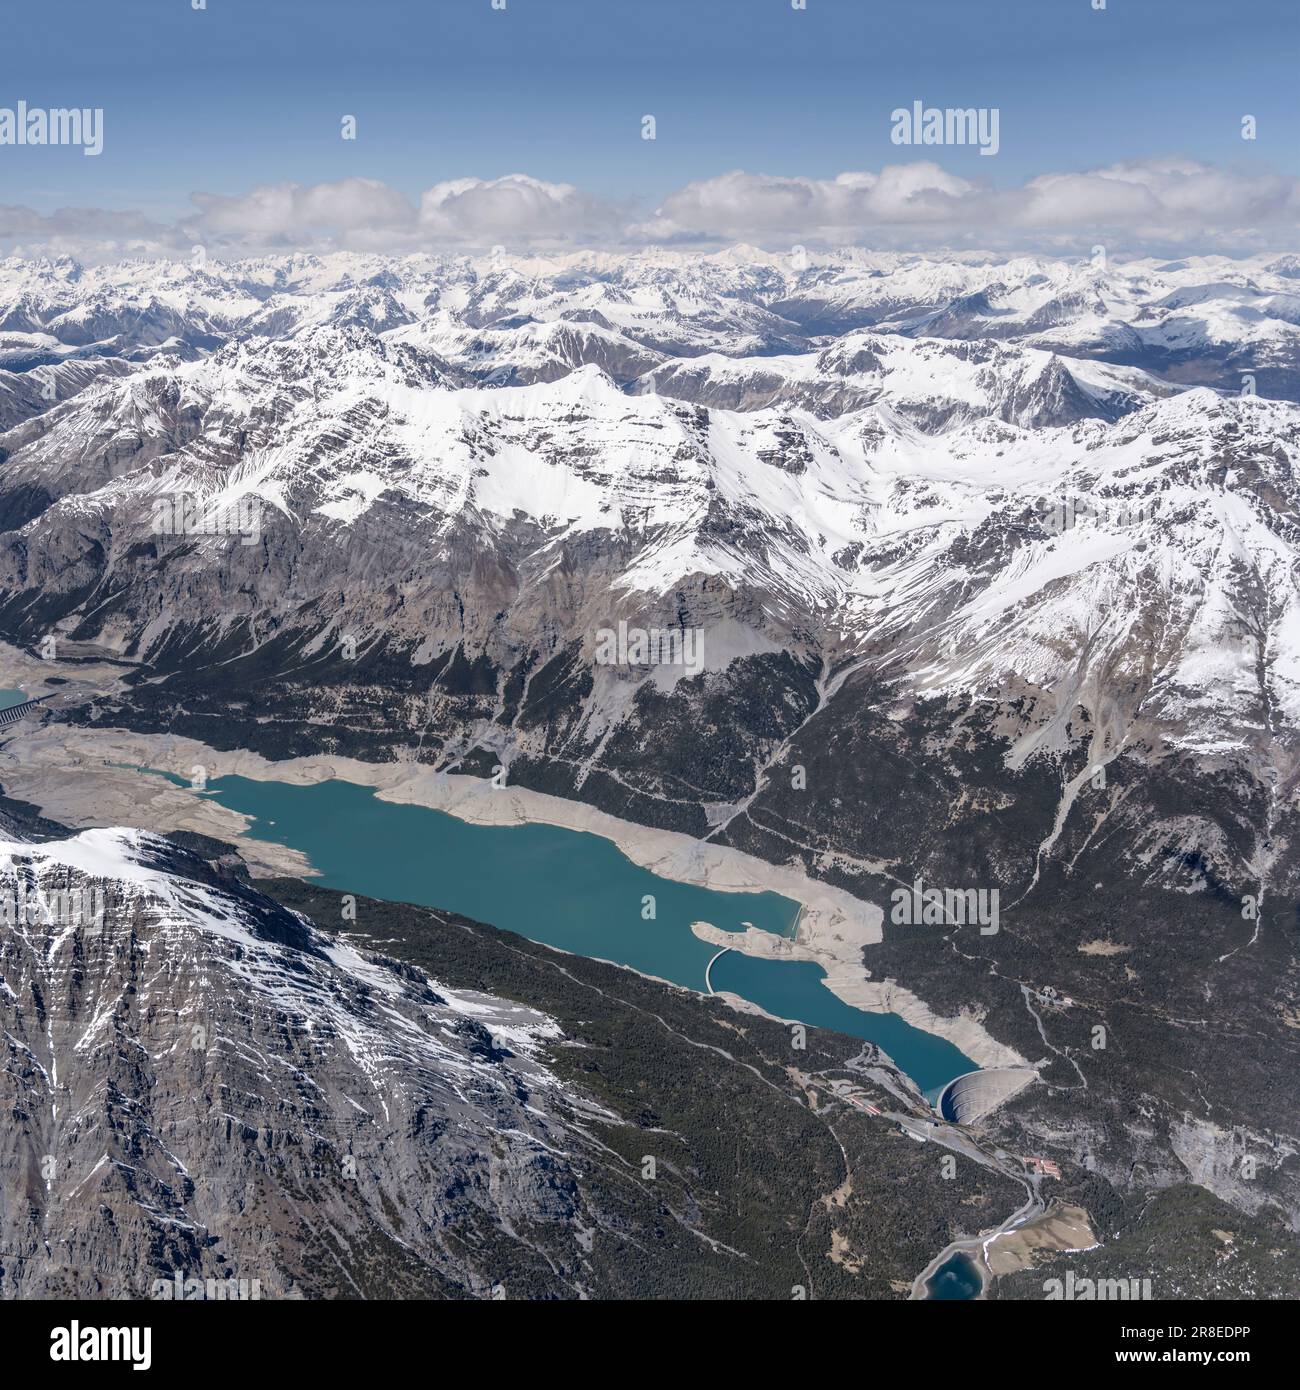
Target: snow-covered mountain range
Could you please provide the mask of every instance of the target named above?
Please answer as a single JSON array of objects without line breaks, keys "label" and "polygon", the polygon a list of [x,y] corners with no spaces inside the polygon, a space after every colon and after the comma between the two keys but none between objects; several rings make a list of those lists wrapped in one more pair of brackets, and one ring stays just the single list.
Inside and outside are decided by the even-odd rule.
[{"label": "snow-covered mountain range", "polygon": [[[1258,1206],[1222,1165],[1219,1134],[1294,1132],[1294,1107],[1270,1080],[1281,1056],[1294,1055],[1297,996],[1289,900],[1299,888],[1300,605],[1300,257],[1069,263],[1029,257],[768,254],[741,246],[720,254],[579,255],[556,260],[294,257],[219,265],[0,262],[0,636],[33,649],[104,651],[137,665],[125,688],[74,717],[284,754],[335,751],[376,759],[410,755],[467,773],[507,764],[512,780],[802,866],[874,902],[896,881],[995,884],[1007,905],[1002,936],[923,955],[888,939],[874,959],[952,1011],[975,1002],[1001,1039],[1058,1067],[1035,1123],[1119,1179],[1138,1161],[1163,1172],[1192,1153],[1219,1192]],[[703,660],[687,668],[601,665],[598,635],[620,621],[703,635]],[[1088,1053],[1085,1020],[1140,1019],[1145,1043],[1116,1064]],[[1045,1024],[1020,991],[1051,982],[1080,1006]],[[176,525],[178,498],[200,515],[239,525]],[[1295,1217],[1300,1184],[1286,1175],[1277,1198]],[[1144,1096],[1140,1125],[1119,1117],[1127,1094]]]},{"label": "snow-covered mountain range", "polygon": [[[507,670],[576,642],[588,658],[605,623],[628,616],[710,630],[704,664],[717,671],[744,653],[795,649],[830,668],[867,662],[918,694],[994,694],[1019,681],[1040,690],[1105,693],[1147,720],[1171,719],[1173,742],[1217,754],[1243,748],[1300,717],[1300,622],[1293,565],[1297,407],[1286,390],[1299,332],[1295,258],[1112,266],[851,254],[796,268],[739,247],[718,256],[571,257],[556,263],[301,258],[204,267],[7,262],[0,271],[9,430],[2,437],[0,573],[11,621],[29,641],[51,629],[151,662],[200,631],[224,657],[291,634],[306,654],[398,641],[418,668],[459,649]],[[255,507],[256,535],[159,535],[158,507],[179,496],[218,517]],[[1124,720],[1106,726],[1116,748],[1126,739]],[[1250,366],[1253,393],[1232,373]]]}]

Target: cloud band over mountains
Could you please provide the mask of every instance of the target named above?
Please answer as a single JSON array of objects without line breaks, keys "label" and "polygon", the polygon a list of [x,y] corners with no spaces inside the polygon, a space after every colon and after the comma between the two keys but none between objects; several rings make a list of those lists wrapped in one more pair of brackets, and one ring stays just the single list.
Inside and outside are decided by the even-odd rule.
[{"label": "cloud band over mountains", "polygon": [[690,183],[666,196],[654,209],[603,199],[576,187],[515,174],[490,179],[464,178],[435,184],[415,201],[379,180],[357,177],[311,185],[288,182],[259,186],[239,195],[193,194],[194,213],[169,226],[129,211],[69,207],[47,215],[19,206],[0,206],[0,245],[17,253],[63,252],[86,256],[187,253],[197,243],[216,256],[268,251],[349,249],[390,252],[479,250],[499,244],[510,250],[707,244],[745,240],[774,249],[793,244],[898,247],[1079,247],[1103,238],[1111,248],[1233,250],[1292,249],[1300,229],[1300,178],[1230,170],[1186,159],[1124,163],[1090,171],[1043,174],[1013,188],[998,188],[948,172],[929,160],[886,166],[878,172],[846,172],[828,179],[733,172]]}]

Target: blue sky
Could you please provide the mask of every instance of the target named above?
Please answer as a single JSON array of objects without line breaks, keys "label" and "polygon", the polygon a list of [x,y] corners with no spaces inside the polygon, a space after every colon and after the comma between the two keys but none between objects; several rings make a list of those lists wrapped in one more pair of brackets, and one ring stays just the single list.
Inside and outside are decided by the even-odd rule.
[{"label": "blue sky", "polygon": [[[1087,0],[809,0],[804,12],[783,0],[510,0],[502,13],[485,0],[213,0],[199,13],[183,0],[65,0],[9,6],[0,58],[0,104],[101,106],[105,111],[105,151],[93,160],[74,150],[0,149],[0,202],[48,211],[66,205],[138,209],[166,221],[186,211],[192,190],[233,195],[261,182],[334,180],[356,175],[379,179],[412,197],[438,180],[519,172],[580,185],[603,198],[655,201],[688,181],[734,170],[822,178],[899,161],[889,141],[889,112],[916,99],[939,106],[997,106],[1001,112],[1001,154],[984,160],[972,148],[927,150],[925,156],[966,177],[1008,186],[1040,173],[1173,154],[1240,168],[1300,173],[1297,66],[1300,6],[1293,0],[1111,0],[1100,13]],[[358,117],[358,140],[341,141],[338,122],[344,113]],[[1241,141],[1240,116],[1258,117],[1259,140]],[[640,140],[640,119],[649,112],[658,120],[655,142]]]}]

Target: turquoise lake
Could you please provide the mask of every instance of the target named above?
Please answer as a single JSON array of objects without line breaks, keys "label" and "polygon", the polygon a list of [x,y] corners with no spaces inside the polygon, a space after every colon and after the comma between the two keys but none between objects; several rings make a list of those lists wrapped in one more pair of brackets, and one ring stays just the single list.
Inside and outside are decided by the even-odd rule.
[{"label": "turquoise lake", "polygon": [[926,1299],[937,1301],[958,1301],[977,1299],[982,1291],[983,1281],[973,1258],[959,1251],[946,1260],[926,1282]]},{"label": "turquoise lake", "polygon": [[[427,808],[378,800],[372,789],[337,780],[302,786],[230,776],[210,781],[207,795],[253,819],[249,837],[286,845],[307,855],[324,886],[372,897],[447,909],[571,952],[614,962],[704,992],[706,966],[718,949],[692,935],[691,921],[706,921],[724,930],[743,931],[745,923],[783,936],[792,934],[799,910],[795,902],[774,893],[726,893],[661,878],[633,864],[612,842],[591,834],[540,824],[504,827],[475,825]],[[713,965],[713,988],[737,993],[780,1017],[834,1029],[879,1044],[927,1094],[976,1065],[951,1043],[910,1026],[895,1015],[867,1013],[845,1004],[822,985],[822,969],[810,963],[761,960],[730,951]],[[654,897],[654,920],[642,917],[645,897]]]}]

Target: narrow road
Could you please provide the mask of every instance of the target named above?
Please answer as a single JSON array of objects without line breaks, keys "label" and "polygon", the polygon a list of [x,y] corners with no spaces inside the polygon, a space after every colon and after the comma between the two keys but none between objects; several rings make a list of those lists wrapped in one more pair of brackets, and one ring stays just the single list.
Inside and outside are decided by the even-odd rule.
[{"label": "narrow road", "polygon": [[976,1262],[980,1269],[982,1279],[986,1285],[989,1273],[985,1257],[986,1247],[997,1237],[1042,1214],[1046,1207],[1038,1192],[1038,1183],[995,1162],[987,1165],[1024,1184],[1029,1194],[1028,1200],[992,1232],[985,1235],[963,1238],[948,1245],[929,1263],[913,1282],[910,1298],[915,1301],[927,1299],[926,1284],[943,1263],[956,1253],[972,1254],[977,1251]]}]

